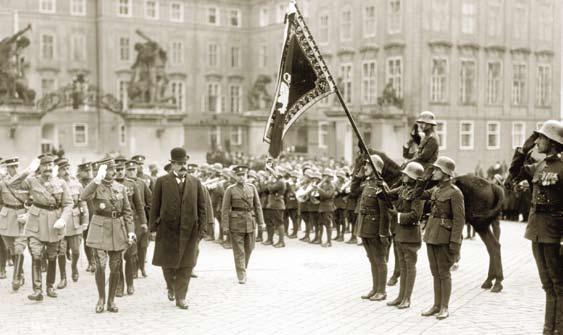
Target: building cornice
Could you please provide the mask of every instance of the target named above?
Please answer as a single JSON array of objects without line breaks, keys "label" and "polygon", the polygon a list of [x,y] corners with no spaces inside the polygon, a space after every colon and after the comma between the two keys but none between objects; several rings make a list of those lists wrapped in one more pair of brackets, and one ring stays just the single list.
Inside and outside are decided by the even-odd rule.
[{"label": "building cornice", "polygon": [[445,40],[433,40],[427,43],[432,48],[450,48],[454,45],[449,41]]},{"label": "building cornice", "polygon": [[477,51],[481,48],[480,47],[477,43],[471,42],[468,42],[464,43],[458,44],[458,49],[463,50]]},{"label": "building cornice", "polygon": [[360,54],[361,53],[364,53],[372,51],[374,52],[378,52],[379,50],[379,46],[376,44],[367,44],[363,46],[359,49]]},{"label": "building cornice", "polygon": [[341,48],[337,53],[338,56],[351,55],[355,54],[356,51],[352,48],[347,47],[345,48]]},{"label": "building cornice", "polygon": [[539,50],[534,52],[536,56],[540,57],[544,56],[545,57],[552,57],[554,56],[554,52],[551,50],[543,49],[545,50]]},{"label": "building cornice", "polygon": [[384,47],[385,50],[394,49],[401,49],[401,50],[405,48],[406,44],[404,41],[392,41],[390,42],[385,44]]},{"label": "building cornice", "polygon": [[531,53],[531,50],[529,48],[523,47],[519,47],[521,48],[515,48],[510,50],[511,54],[516,54],[520,53],[521,54],[525,54],[527,55]]},{"label": "building cornice", "polygon": [[486,52],[494,52],[503,53],[506,51],[506,47],[501,45],[497,45],[493,44],[494,45],[489,45],[484,48]]}]

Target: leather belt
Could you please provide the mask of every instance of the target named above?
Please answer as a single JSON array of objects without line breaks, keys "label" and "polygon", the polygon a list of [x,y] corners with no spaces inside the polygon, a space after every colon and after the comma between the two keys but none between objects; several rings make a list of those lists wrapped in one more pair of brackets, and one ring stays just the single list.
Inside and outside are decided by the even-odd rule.
[{"label": "leather belt", "polygon": [[105,217],[115,219],[119,218],[123,216],[123,212],[119,211],[96,211],[94,214],[96,215]]},{"label": "leather belt", "polygon": [[232,211],[236,211],[249,212],[253,210],[249,208],[234,207],[233,206]]},{"label": "leather belt", "polygon": [[7,204],[3,204],[3,208],[4,207],[15,210],[20,210],[26,208],[22,205],[15,205],[17,206]]},{"label": "leather belt", "polygon": [[38,208],[50,211],[54,211],[59,209],[62,207],[59,205],[44,205],[37,203],[33,203],[33,207],[34,206]]}]

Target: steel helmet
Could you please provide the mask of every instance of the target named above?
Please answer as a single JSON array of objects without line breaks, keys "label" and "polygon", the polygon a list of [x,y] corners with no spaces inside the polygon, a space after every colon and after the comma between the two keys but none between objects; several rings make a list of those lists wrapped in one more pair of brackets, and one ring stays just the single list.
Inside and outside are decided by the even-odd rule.
[{"label": "steel helmet", "polygon": [[[376,154],[373,154],[369,156],[373,162],[378,173],[382,173],[383,168],[384,166],[384,162],[380,156]],[[369,162],[369,160],[366,160],[366,162]]]},{"label": "steel helmet", "polygon": [[417,180],[421,180],[423,176],[424,172],[424,168],[423,167],[420,163],[416,162],[409,162],[406,166],[401,172],[406,175],[412,179]]},{"label": "steel helmet", "polygon": [[433,166],[438,168],[444,173],[450,176],[451,177],[453,177],[455,172],[455,162],[454,160],[450,158],[445,156],[440,156],[436,161],[433,165]]},{"label": "steel helmet", "polygon": [[549,120],[544,123],[540,129],[536,132],[560,144],[563,144],[563,123],[555,120]]},{"label": "steel helmet", "polygon": [[435,116],[432,112],[428,111],[423,111],[420,115],[416,122],[419,123],[424,123],[436,126],[437,124],[435,120]]}]

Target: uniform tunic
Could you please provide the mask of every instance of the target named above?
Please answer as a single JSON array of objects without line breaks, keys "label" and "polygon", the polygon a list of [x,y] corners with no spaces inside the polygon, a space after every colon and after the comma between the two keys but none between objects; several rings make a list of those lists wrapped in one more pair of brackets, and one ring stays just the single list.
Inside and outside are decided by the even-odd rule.
[{"label": "uniform tunic", "polygon": [[80,194],[82,193],[83,187],[79,181],[75,177],[70,177],[66,182],[73,200],[72,220],[68,221],[65,227],[65,236],[71,236],[82,235],[83,230],[87,228],[89,216],[88,210],[87,203],[80,198]]},{"label": "uniform tunic", "polygon": [[437,160],[439,151],[439,146],[438,139],[435,133],[434,132],[424,137],[419,145],[417,150],[415,153],[411,152],[409,147],[403,147],[403,157],[412,161],[418,162],[423,166],[425,170],[430,166]]}]

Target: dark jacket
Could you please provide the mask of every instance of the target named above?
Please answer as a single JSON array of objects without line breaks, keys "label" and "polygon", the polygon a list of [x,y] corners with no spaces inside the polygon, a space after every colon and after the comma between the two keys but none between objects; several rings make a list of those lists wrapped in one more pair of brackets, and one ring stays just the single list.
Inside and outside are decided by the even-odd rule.
[{"label": "dark jacket", "polygon": [[408,147],[403,147],[403,157],[412,161],[420,163],[426,169],[437,160],[439,151],[439,146],[438,139],[435,133],[431,133],[423,139],[417,149],[416,153],[412,153]]},{"label": "dark jacket", "polygon": [[427,224],[425,228],[424,238],[423,239],[425,243],[434,245],[447,244],[451,242],[461,244],[462,240],[462,233],[465,223],[465,212],[464,197],[460,189],[450,181],[441,184],[431,191],[425,191],[422,198],[431,200],[431,213]]},{"label": "dark jacket", "polygon": [[[198,244],[201,238],[206,232],[207,215],[205,195],[201,182],[195,177],[187,175],[182,186],[178,184],[173,174],[168,174],[158,178],[155,184],[149,222],[151,231],[156,231],[155,247],[152,265],[170,268],[191,267],[196,266]],[[183,187],[183,195],[180,199],[180,187]]]},{"label": "dark jacket", "polygon": [[334,199],[336,192],[335,188],[331,182],[325,182],[320,185],[319,190],[319,201],[320,199],[319,208],[319,212],[334,212],[336,208],[334,204]]},{"label": "dark jacket", "polygon": [[[391,235],[387,211],[384,201],[379,200],[377,195],[381,192],[381,188],[377,186],[375,180],[370,177],[363,188],[360,198],[358,225],[358,236],[362,238],[377,238],[386,236],[390,237]],[[353,190],[362,184],[352,181],[352,190]]]},{"label": "dark jacket", "polygon": [[394,229],[395,238],[393,239],[397,242],[414,243],[421,243],[421,231],[419,221],[423,213],[424,201],[420,200],[414,198],[414,192],[413,188],[407,185],[403,185],[388,192],[387,195],[390,200],[396,200],[395,205],[398,215],[390,218],[392,220],[391,225]]}]

